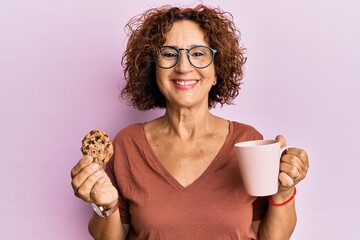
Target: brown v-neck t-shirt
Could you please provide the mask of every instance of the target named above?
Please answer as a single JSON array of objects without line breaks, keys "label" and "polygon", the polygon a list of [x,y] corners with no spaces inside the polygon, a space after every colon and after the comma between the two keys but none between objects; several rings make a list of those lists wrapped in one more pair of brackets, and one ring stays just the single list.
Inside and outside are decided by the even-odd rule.
[{"label": "brown v-neck t-shirt", "polygon": [[144,124],[140,123],[132,125],[120,131],[114,139],[114,156],[106,167],[106,171],[119,193],[120,199],[120,212],[122,224],[131,224],[128,236],[128,240],[137,239],[163,239],[167,240],[176,239],[186,240],[239,239],[256,239],[252,226],[252,221],[262,219],[266,212],[268,204],[266,198],[256,198],[245,194],[234,147],[235,143],[249,140],[262,139],[262,135],[251,126],[235,122],[230,122],[228,135],[219,152],[202,175],[187,187],[182,186],[161,164],[151,147],[145,135]]}]

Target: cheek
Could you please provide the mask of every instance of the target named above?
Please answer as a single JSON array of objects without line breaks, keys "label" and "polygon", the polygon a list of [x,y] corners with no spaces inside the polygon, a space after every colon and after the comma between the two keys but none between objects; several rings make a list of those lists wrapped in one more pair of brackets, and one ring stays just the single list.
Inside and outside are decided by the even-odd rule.
[{"label": "cheek", "polygon": [[165,90],[169,88],[169,86],[170,82],[168,80],[166,72],[165,72],[161,69],[156,69],[156,83],[161,93],[165,94]]},{"label": "cheek", "polygon": [[216,74],[213,68],[208,70],[211,70],[209,71],[205,71],[201,73],[202,78],[205,79],[206,79],[207,83],[208,81],[212,83],[216,80]]},{"label": "cheek", "polygon": [[155,72],[156,76],[156,80],[157,82],[161,81],[165,81],[166,78],[167,80],[169,73],[170,72],[166,69],[164,69],[157,67],[156,67]]},{"label": "cheek", "polygon": [[162,80],[164,77],[164,75],[162,71],[160,70],[157,69],[159,68],[156,68],[155,77],[156,82],[158,86],[159,86],[159,85],[162,81]]}]

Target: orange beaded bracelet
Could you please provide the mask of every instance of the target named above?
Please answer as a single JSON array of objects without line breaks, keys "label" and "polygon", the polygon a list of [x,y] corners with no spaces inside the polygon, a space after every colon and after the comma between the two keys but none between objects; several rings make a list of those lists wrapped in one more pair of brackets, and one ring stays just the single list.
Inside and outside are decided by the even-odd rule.
[{"label": "orange beaded bracelet", "polygon": [[293,198],[294,200],[294,198],[296,194],[296,187],[294,187],[294,191],[292,196],[287,200],[282,203],[278,203],[280,204],[274,202],[271,197],[270,195],[269,197],[269,203],[274,206],[283,206],[290,202]]}]

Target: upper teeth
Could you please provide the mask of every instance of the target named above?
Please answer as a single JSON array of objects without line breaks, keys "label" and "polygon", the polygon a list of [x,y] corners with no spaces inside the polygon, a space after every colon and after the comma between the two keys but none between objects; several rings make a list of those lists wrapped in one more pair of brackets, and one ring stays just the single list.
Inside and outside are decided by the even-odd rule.
[{"label": "upper teeth", "polygon": [[178,85],[182,85],[182,86],[194,84],[196,83],[196,80],[191,80],[193,81],[176,81],[174,82]]}]

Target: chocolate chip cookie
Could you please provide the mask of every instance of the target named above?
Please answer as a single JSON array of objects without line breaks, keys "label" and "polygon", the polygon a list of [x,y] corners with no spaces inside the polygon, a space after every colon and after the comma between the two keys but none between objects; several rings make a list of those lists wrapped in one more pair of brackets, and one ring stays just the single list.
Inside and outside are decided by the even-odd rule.
[{"label": "chocolate chip cookie", "polygon": [[106,133],[100,130],[93,130],[86,134],[83,140],[82,141],[82,145],[81,149],[80,149],[84,156],[90,155],[89,156],[93,157],[94,162],[96,162],[100,164],[104,164],[109,161],[111,157],[113,154],[113,146],[111,141]]}]

